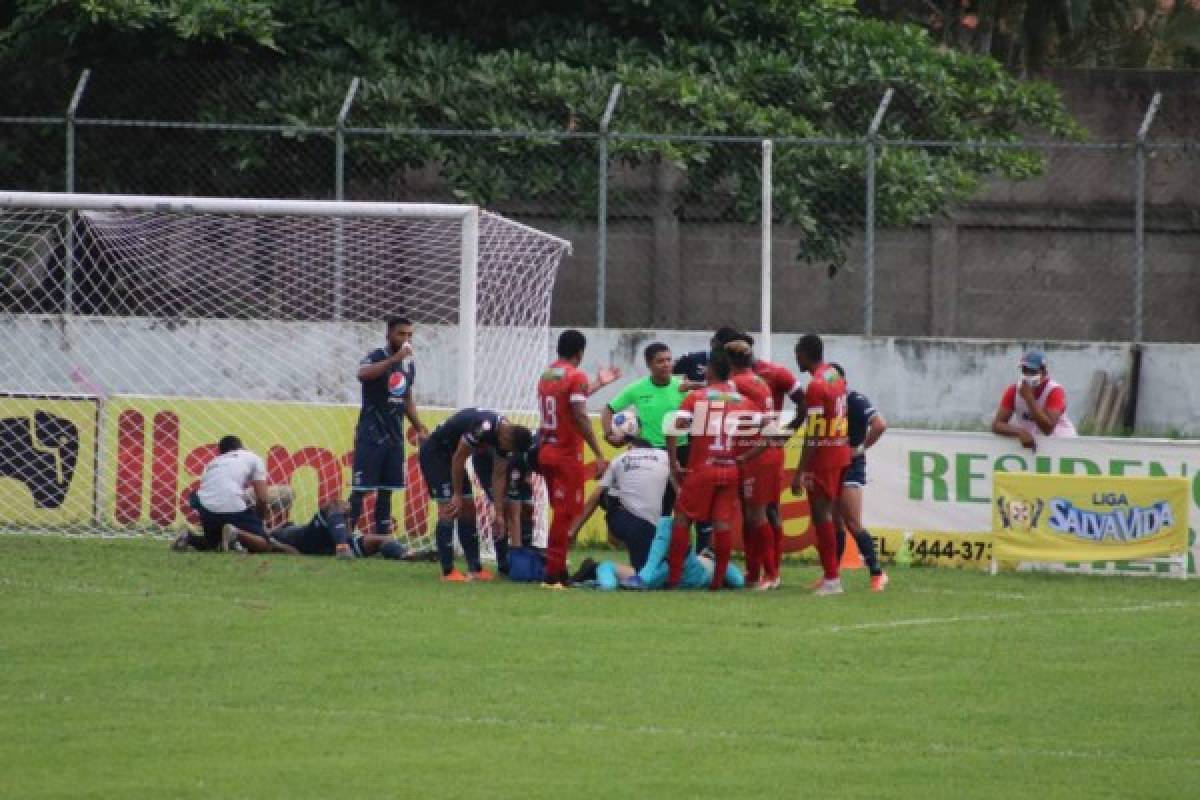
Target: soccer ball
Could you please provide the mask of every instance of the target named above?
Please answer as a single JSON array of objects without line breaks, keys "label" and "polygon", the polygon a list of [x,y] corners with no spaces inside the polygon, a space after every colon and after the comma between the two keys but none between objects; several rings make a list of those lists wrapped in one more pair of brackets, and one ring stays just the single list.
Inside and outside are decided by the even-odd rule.
[{"label": "soccer ball", "polygon": [[612,431],[614,435],[624,438],[628,438],[637,436],[639,432],[639,425],[638,420],[635,414],[627,412],[619,412],[613,416],[612,423]]}]

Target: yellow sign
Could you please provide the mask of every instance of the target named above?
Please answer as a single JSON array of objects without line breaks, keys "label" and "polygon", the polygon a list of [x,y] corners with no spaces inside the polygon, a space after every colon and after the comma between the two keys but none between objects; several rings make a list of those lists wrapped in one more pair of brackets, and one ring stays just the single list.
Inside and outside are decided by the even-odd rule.
[{"label": "yellow sign", "polygon": [[0,397],[0,524],[27,526],[89,524],[93,515],[97,410],[97,400],[93,398],[45,398],[6,395]]},{"label": "yellow sign", "polygon": [[1136,559],[1185,553],[1188,547],[1189,481],[1184,478],[1139,478],[1092,476],[1055,476],[1038,474],[995,472],[993,496],[993,529],[996,533],[995,558],[1004,561],[1100,561]]}]

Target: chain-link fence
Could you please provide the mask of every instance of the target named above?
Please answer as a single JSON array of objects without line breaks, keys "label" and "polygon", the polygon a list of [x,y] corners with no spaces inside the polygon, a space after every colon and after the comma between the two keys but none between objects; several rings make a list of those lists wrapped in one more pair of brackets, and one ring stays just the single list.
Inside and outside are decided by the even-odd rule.
[{"label": "chain-link fence", "polygon": [[[49,91],[11,91],[0,105],[0,188],[18,190],[477,203],[574,242],[555,289],[555,324],[702,329],[728,323],[760,328],[766,293],[772,329],[884,335],[1013,338],[1037,340],[1200,341],[1200,141],[1184,140],[1195,112],[1165,104],[1163,126],[1173,140],[1154,139],[1151,112],[1128,141],[999,143],[921,141],[938,109],[924,107],[903,91],[836,92],[805,113],[813,129],[836,137],[797,136],[795,130],[720,137],[640,130],[639,99],[598,83],[594,107],[544,122],[546,131],[513,131],[503,109],[486,109],[487,118],[455,119],[453,102],[436,97],[399,109],[387,84],[329,78],[302,104],[261,103],[266,79],[213,66],[187,75],[134,65],[121,70],[59,76]],[[764,81],[761,104],[768,121],[777,88]],[[279,107],[304,107],[304,113],[282,116]]]}]

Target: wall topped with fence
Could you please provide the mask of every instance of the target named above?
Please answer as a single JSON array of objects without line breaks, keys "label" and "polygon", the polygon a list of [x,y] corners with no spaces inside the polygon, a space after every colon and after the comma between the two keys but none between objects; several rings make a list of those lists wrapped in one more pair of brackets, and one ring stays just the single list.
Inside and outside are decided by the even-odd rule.
[{"label": "wall topped with fence", "polygon": [[[852,134],[827,139],[764,135],[716,137],[629,129],[621,111],[642,101],[614,84],[596,103],[605,109],[597,130],[582,130],[572,117],[558,131],[474,130],[431,126],[416,110],[399,121],[371,99],[383,89],[353,77],[328,87],[328,99],[303,117],[276,119],[254,99],[262,87],[253,77],[202,73],[183,86],[174,75],[84,72],[32,101],[0,101],[0,189],[183,195],[477,203],[574,241],[554,292],[553,323],[604,327],[702,329],[732,322],[753,328],[881,335],[1118,341],[1200,341],[1200,141],[1176,138],[1188,126],[1170,123],[1182,101],[1156,92],[1141,110],[1134,136],[1112,141],[953,142],[916,139],[920,113],[899,88],[833,111]],[[208,93],[237,118],[217,117],[195,99]],[[28,280],[16,265],[0,264],[0,281]],[[1158,124],[1174,139],[1154,138]]]}]

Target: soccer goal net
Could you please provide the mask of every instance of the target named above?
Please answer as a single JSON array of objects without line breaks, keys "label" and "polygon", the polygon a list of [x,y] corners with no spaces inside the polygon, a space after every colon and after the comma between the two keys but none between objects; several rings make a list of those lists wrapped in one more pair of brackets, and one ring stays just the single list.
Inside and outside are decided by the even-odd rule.
[{"label": "soccer goal net", "polygon": [[[195,521],[188,500],[223,434],[236,434],[267,462],[269,484],[291,486],[296,501],[285,513],[301,523],[323,503],[348,496],[360,387],[355,374],[363,355],[386,344],[385,318],[399,314],[414,322],[415,396],[431,429],[455,407],[484,406],[535,420],[537,376],[548,352],[548,328],[553,282],[569,242],[472,206],[0,193],[0,306],[5,332],[0,358],[0,529],[81,533],[167,533]],[[426,541],[433,517],[420,476],[414,440],[409,431],[407,496],[392,501],[396,531]]]}]

